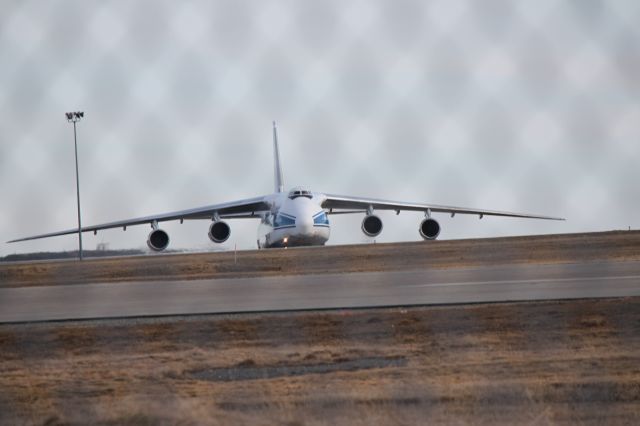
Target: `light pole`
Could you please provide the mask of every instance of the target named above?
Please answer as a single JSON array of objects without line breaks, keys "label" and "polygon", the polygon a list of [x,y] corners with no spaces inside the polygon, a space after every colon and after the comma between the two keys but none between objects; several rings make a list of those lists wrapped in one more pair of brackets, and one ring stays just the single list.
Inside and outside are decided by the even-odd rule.
[{"label": "light pole", "polygon": [[69,122],[73,123],[74,135],[75,158],[76,178],[77,200],[78,231],[79,245],[79,260],[83,260],[82,236],[81,217],[80,202],[79,179],[78,159],[77,146],[77,142],[76,123],[84,116],[84,112],[77,111],[79,112],[69,112],[65,113],[66,117]]}]

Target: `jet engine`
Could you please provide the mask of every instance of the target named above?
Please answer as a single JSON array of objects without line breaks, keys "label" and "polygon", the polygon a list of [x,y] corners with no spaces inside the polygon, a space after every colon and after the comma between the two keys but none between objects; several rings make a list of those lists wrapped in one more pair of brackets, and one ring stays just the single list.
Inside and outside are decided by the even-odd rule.
[{"label": "jet engine", "polygon": [[168,247],[170,239],[168,234],[164,230],[158,229],[153,229],[149,234],[147,242],[148,247],[152,250],[157,252],[162,251]]},{"label": "jet engine", "polygon": [[361,228],[364,234],[370,237],[374,237],[380,234],[383,228],[383,224],[381,220],[378,216],[372,214],[365,216],[362,222]]},{"label": "jet engine", "polygon": [[210,225],[208,235],[211,240],[216,243],[223,243],[229,238],[230,234],[230,226],[226,222],[222,221],[215,221]]},{"label": "jet engine", "polygon": [[428,240],[435,240],[438,236],[440,232],[441,228],[439,224],[435,219],[429,218],[425,218],[421,223],[419,228],[419,232],[423,239]]}]

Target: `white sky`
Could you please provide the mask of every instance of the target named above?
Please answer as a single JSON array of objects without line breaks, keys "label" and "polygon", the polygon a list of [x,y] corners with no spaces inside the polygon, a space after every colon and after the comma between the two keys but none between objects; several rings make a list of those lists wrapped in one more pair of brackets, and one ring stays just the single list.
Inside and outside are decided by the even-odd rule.
[{"label": "white sky", "polygon": [[[0,4],[0,196],[0,236],[2,240],[76,227],[75,185],[72,126],[65,121],[64,111],[83,110],[87,116],[78,126],[83,224],[88,225],[249,197],[273,191],[270,120],[278,120],[286,187],[303,184],[314,191],[565,216],[565,223],[510,219],[436,216],[443,227],[441,238],[453,238],[638,228],[640,160],[640,1],[565,1],[234,1],[12,1]],[[211,249],[206,222],[165,225],[172,239],[171,248]],[[144,248],[148,226],[85,235],[85,248],[107,241],[111,248]],[[418,240],[419,214],[382,214],[385,227],[378,241]],[[0,256],[16,252],[75,249],[78,238],[73,236],[0,246]],[[367,242],[360,230],[360,217],[333,217],[331,244]],[[255,248],[257,221],[232,221],[232,237],[223,247]]]}]

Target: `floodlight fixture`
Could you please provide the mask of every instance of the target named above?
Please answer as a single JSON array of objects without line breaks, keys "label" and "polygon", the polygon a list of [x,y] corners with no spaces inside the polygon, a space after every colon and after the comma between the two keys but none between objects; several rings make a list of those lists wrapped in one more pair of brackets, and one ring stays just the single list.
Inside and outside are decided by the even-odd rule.
[{"label": "floodlight fixture", "polygon": [[71,122],[76,122],[80,120],[80,119],[84,117],[84,112],[80,111],[76,111],[78,112],[69,112],[65,113],[65,115],[68,121]]}]

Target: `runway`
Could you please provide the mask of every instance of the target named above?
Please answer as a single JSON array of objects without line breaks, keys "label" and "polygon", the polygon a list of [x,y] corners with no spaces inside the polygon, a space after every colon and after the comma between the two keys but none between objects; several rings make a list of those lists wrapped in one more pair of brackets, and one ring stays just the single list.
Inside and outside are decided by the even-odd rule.
[{"label": "runway", "polygon": [[606,297],[640,296],[640,261],[544,265],[521,265],[459,269],[380,272],[199,280],[193,281],[163,281],[65,285],[0,289],[0,323],[38,321],[216,313],[225,313],[420,305],[427,305]]}]

